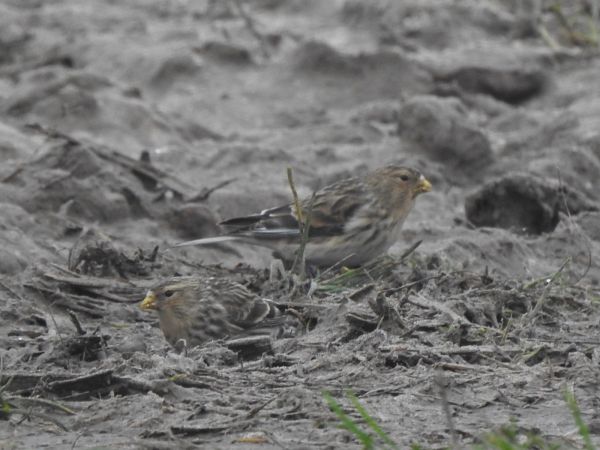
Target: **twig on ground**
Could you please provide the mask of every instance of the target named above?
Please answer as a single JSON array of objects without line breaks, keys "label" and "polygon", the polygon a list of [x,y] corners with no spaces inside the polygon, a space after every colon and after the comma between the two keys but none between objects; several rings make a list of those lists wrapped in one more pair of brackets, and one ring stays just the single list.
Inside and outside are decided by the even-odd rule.
[{"label": "twig on ground", "polygon": [[89,232],[89,228],[88,227],[84,227],[79,234],[73,245],[70,248],[68,253],[67,262],[67,268],[71,271],[75,270],[75,266],[73,263],[73,254],[75,249],[76,249],[82,238],[84,236]]},{"label": "twig on ground", "polygon": [[[105,312],[105,307],[103,301],[86,296],[65,293],[54,289],[50,289],[39,284],[25,283],[24,287],[32,289],[48,295],[49,296],[60,296],[62,297],[51,302],[53,306],[69,308],[77,312],[85,313],[95,318],[99,318],[103,316]],[[53,323],[56,329],[56,324],[51,315]]]},{"label": "twig on ground", "polygon": [[68,311],[67,311],[70,318],[76,329],[77,333],[81,336],[86,334],[86,333],[83,329],[79,320],[75,312],[69,309]]},{"label": "twig on ground", "polygon": [[564,270],[571,261],[571,257],[567,257],[556,272],[549,278],[548,277],[544,278],[546,285],[540,297],[536,303],[532,310],[525,314],[522,318],[522,323],[527,323],[531,326],[535,324],[536,320],[539,315],[552,286],[558,277]]},{"label": "twig on ground", "polygon": [[270,46],[268,41],[263,34],[259,32],[255,24],[255,20],[246,12],[242,5],[240,0],[233,0],[233,4],[234,4],[239,15],[243,20],[246,27],[249,31],[256,39],[259,43],[263,58],[267,58],[271,55],[269,51]]},{"label": "twig on ground", "polygon": [[559,51],[561,48],[560,44],[552,37],[547,28],[544,25],[540,24],[536,27],[537,32],[545,43],[554,51]]},{"label": "twig on ground", "polygon": [[356,254],[353,253],[349,255],[348,255],[336,262],[332,265],[330,266],[322,272],[320,274],[319,279],[323,279],[325,275],[326,275],[335,269],[339,268],[343,262],[349,259]]},{"label": "twig on ground", "polygon": [[463,325],[479,328],[499,335],[503,334],[502,330],[472,322],[463,316],[459,315],[448,307],[434,300],[428,299],[418,293],[416,296],[409,296],[407,299],[408,302],[420,307],[432,309],[448,315],[453,321]]},{"label": "twig on ground", "polygon": [[417,306],[424,308],[437,310],[437,311],[448,315],[453,321],[463,325],[474,326],[479,326],[471,322],[464,317],[458,314],[445,305],[433,300],[425,298],[422,294],[416,294],[418,295],[408,297],[407,301]]},{"label": "twig on ground", "polygon": [[50,400],[41,398],[31,397],[12,396],[8,396],[5,400],[10,400],[16,402],[21,402],[25,403],[36,404],[52,407],[65,413],[71,415],[75,415],[76,413],[75,411],[57,402]]},{"label": "twig on ground", "polygon": [[580,47],[587,46],[597,46],[598,44],[593,32],[589,35],[580,32],[572,25],[563,11],[559,3],[555,3],[549,6],[549,11],[554,14],[560,24],[564,29],[569,40],[572,44]]},{"label": "twig on ground", "polygon": [[216,191],[230,184],[237,180],[234,178],[231,179],[225,180],[213,186],[204,188],[197,194],[188,199],[187,198],[187,202],[198,202],[205,201]]},{"label": "twig on ground", "polygon": [[287,175],[288,181],[292,194],[293,198],[293,202],[298,222],[300,226],[303,222],[302,209],[294,182],[292,168],[288,166],[287,171]]},{"label": "twig on ground", "polygon": [[431,280],[436,280],[444,277],[450,274],[438,274],[440,275],[435,275],[427,277],[422,278],[402,285],[401,286],[389,288],[381,291],[383,293],[391,293],[395,292],[412,287],[413,286],[421,284]]},{"label": "twig on ground", "polygon": [[18,300],[22,302],[24,302],[25,301],[22,296],[15,291],[11,288],[1,281],[0,282],[0,287],[1,287],[12,295]]},{"label": "twig on ground", "polygon": [[403,261],[411,254],[421,245],[423,241],[421,240],[418,241],[412,245],[404,252],[402,254],[400,257],[400,262]]},{"label": "twig on ground", "polygon": [[61,344],[65,344],[61,333],[59,329],[54,315],[51,309],[52,305],[45,305],[47,306],[47,310],[56,331],[57,336],[58,336],[61,343]]},{"label": "twig on ground", "polygon": [[83,432],[78,433],[77,437],[76,437],[71,446],[71,449],[69,450],[74,450],[77,443],[79,439],[83,436],[84,436],[85,432],[86,431],[81,431]]},{"label": "twig on ground", "polygon": [[50,265],[68,276],[62,276],[56,273],[48,272],[44,272],[43,276],[54,280],[83,287],[99,288],[106,287],[124,287],[126,288],[137,287],[134,283],[127,281],[123,281],[112,279],[102,278],[79,274],[54,264]]},{"label": "twig on ground", "polygon": [[280,396],[276,395],[259,405],[251,409],[244,417],[244,419],[251,419],[263,409],[279,397]]},{"label": "twig on ground", "polygon": [[64,431],[70,431],[67,427],[58,420],[54,418],[49,415],[43,413],[35,412],[29,410],[25,410],[17,408],[13,408],[10,412],[12,414],[19,414],[23,416],[23,420],[28,419],[35,417],[52,423]]}]

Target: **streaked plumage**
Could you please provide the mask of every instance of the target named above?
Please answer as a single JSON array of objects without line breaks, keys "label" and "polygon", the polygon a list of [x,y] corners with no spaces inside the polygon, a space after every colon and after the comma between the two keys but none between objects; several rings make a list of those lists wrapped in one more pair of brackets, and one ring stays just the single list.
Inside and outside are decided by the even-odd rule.
[{"label": "streaked plumage", "polygon": [[285,318],[273,302],[259,297],[238,283],[226,279],[192,276],[194,277],[175,277],[161,283],[149,290],[140,307],[146,310],[156,310],[159,317],[160,327],[167,341],[173,346],[180,346],[182,341],[188,346],[199,345],[207,341],[247,334],[273,334],[283,325]]},{"label": "streaked plumage", "polygon": [[[413,206],[417,195],[431,190],[431,183],[419,172],[410,168],[394,165],[389,165],[374,171],[361,178],[347,178],[316,191],[310,222],[309,238],[305,250],[305,257],[309,263],[319,266],[330,266],[340,262],[352,266],[360,265],[384,253],[398,238],[403,223]],[[220,224],[226,233],[222,236],[195,240],[181,243],[176,246],[197,245],[236,240],[271,248],[282,259],[292,261],[300,240],[298,218],[293,203],[283,206],[264,210],[257,214],[226,220]],[[301,201],[302,210],[307,214],[311,199],[307,198]]]}]

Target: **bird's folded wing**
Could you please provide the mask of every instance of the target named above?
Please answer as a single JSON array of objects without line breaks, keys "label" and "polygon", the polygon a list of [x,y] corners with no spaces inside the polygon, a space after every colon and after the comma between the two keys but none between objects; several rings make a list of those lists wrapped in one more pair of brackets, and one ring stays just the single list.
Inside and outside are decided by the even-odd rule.
[{"label": "bird's folded wing", "polygon": [[[364,186],[356,178],[339,182],[321,191],[316,195],[312,208],[310,219],[310,231],[309,236],[331,236],[338,235],[343,233],[347,224],[361,207],[365,205],[366,198]],[[307,212],[310,208],[310,200],[303,201],[303,210]]]},{"label": "bird's folded wing", "polygon": [[244,305],[240,305],[232,311],[230,311],[230,322],[236,326],[246,329],[257,325],[268,319],[275,318],[280,315],[280,312],[273,303],[257,297],[252,301],[246,301]]}]

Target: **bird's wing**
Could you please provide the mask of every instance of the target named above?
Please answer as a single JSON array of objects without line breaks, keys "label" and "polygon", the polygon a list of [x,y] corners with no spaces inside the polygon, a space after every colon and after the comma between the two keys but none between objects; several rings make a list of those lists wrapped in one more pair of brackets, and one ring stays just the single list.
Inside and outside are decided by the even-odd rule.
[{"label": "bird's wing", "polygon": [[237,327],[246,328],[251,326],[261,321],[272,313],[272,307],[270,302],[261,298],[240,284],[227,279],[210,278],[210,288],[212,292],[217,292],[221,303],[225,308],[227,317],[227,321]]},{"label": "bird's wing", "polygon": [[[346,179],[321,190],[316,193],[311,213],[309,237],[332,236],[342,234],[346,224],[360,207],[365,203],[365,186],[357,179]],[[297,237],[299,233],[299,225],[295,205],[289,204],[283,206],[267,209],[258,214],[230,219],[220,223],[230,236],[243,236],[261,239],[278,239],[284,237]],[[310,212],[311,197],[301,200],[302,214],[306,215]]]},{"label": "bird's wing", "polygon": [[236,326],[245,329],[256,327],[270,326],[271,322],[278,323],[278,319],[281,314],[272,303],[266,300],[256,297],[252,302],[248,304],[249,308],[237,310],[237,314],[231,315],[230,322]]},{"label": "bird's wing", "polygon": [[264,238],[273,237],[277,237],[289,235],[293,236],[298,235],[298,222],[292,212],[290,205],[284,205],[262,211],[257,214],[252,214],[248,216],[236,217],[224,221],[220,223],[226,233],[233,236],[238,235],[259,235]]},{"label": "bird's wing", "polygon": [[[342,234],[347,223],[351,220],[354,215],[366,202],[366,189],[362,182],[356,178],[352,178],[341,181],[319,191],[315,197],[311,215],[310,226],[310,236],[330,236]],[[310,199],[303,201],[303,208],[306,212],[309,209]]]}]

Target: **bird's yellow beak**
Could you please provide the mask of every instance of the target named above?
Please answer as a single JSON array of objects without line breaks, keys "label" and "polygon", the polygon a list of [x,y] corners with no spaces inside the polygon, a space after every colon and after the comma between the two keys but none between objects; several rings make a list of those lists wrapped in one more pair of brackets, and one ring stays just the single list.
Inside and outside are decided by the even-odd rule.
[{"label": "bird's yellow beak", "polygon": [[415,188],[414,191],[415,194],[430,192],[432,190],[432,186],[431,184],[425,177],[421,176],[418,183]]},{"label": "bird's yellow beak", "polygon": [[155,295],[153,291],[148,291],[145,298],[144,299],[139,305],[141,309],[147,310],[151,310],[156,309],[156,300],[157,300]]}]

